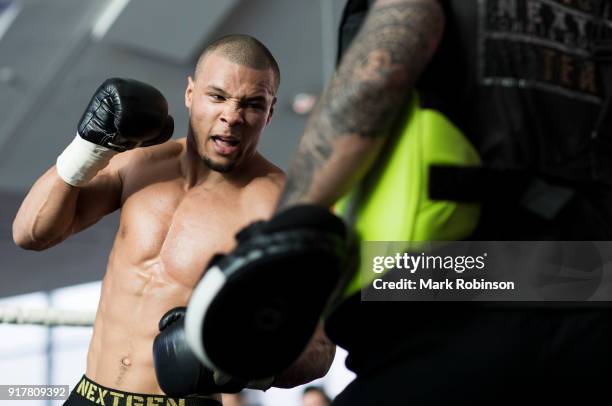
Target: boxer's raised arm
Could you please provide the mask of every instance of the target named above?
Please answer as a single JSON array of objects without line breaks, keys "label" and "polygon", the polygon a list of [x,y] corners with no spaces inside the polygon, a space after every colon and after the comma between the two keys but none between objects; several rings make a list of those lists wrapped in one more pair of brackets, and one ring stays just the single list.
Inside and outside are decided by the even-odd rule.
[{"label": "boxer's raised arm", "polygon": [[22,204],[13,223],[13,239],[18,246],[27,249],[42,250],[54,245],[71,235],[94,223],[106,214],[120,208],[121,186],[120,168],[129,161],[125,154],[117,155],[133,148],[157,144],[167,141],[173,133],[173,119],[168,114],[168,105],[163,95],[154,87],[134,80],[113,78],[105,81],[95,92],[80,121],[75,138],[57,159],[56,165],[49,170],[35,183]]},{"label": "boxer's raised arm", "polygon": [[366,20],[346,53],[317,105],[308,122],[296,154],[291,161],[286,184],[279,206],[279,210],[300,202],[331,206],[366,172],[377,156],[393,123],[408,99],[417,80],[433,55],[442,36],[444,21],[443,11],[437,0],[377,0],[368,13]]},{"label": "boxer's raised arm", "polygon": [[105,215],[119,208],[121,195],[121,182],[118,172],[109,165],[83,187],[75,187],[65,182],[58,174],[55,166],[49,169],[44,175],[39,178],[30,190],[20,207],[13,223],[13,239],[18,246],[25,249],[42,250],[50,247],[62,241],[70,235],[79,231],[93,224]]}]

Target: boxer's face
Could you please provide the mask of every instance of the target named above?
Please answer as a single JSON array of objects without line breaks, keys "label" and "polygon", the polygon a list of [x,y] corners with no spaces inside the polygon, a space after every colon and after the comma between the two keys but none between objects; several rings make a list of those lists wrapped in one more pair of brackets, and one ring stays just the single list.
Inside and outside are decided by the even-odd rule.
[{"label": "boxer's face", "polygon": [[234,63],[213,52],[205,57],[194,79],[189,77],[185,97],[185,102],[190,114],[189,131],[195,142],[199,155],[211,169],[221,172],[228,172],[254,155],[262,131],[271,119],[275,100],[275,82],[272,70],[258,70]]}]

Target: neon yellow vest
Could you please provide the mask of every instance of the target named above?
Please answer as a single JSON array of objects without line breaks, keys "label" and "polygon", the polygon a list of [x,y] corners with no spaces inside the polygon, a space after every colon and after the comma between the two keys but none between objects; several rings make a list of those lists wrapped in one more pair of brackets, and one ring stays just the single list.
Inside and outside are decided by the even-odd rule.
[{"label": "neon yellow vest", "polygon": [[[463,239],[473,232],[478,222],[480,208],[478,204],[430,200],[428,196],[428,174],[430,164],[463,165],[480,165],[479,155],[464,135],[445,116],[434,110],[421,108],[415,95],[403,122],[399,125],[370,171],[357,186],[337,203],[336,212],[347,220],[354,229],[360,241],[446,241]],[[356,273],[344,292],[344,298],[354,294],[373,279],[374,273],[361,270]],[[373,275],[371,280],[362,280],[361,275]],[[361,262],[360,267],[370,266]]]}]

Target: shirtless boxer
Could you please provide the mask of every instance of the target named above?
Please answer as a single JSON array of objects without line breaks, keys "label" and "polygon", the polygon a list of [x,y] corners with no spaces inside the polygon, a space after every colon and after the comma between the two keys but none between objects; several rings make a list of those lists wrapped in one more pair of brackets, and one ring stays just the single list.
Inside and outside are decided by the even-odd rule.
[{"label": "shirtless boxer", "polygon": [[[67,404],[93,404],[100,400],[113,404],[219,404],[204,397],[192,397],[185,400],[146,395],[163,395],[153,367],[152,344],[158,332],[158,321],[169,309],[186,304],[206,265],[215,253],[228,251],[234,246],[234,234],[248,223],[271,216],[283,184],[283,172],[255,151],[260,135],[271,119],[280,77],[275,59],[263,45],[251,37],[235,35],[219,39],[207,47],[198,61],[193,78],[189,76],[184,101],[190,115],[188,135],[184,138],[165,142],[172,134],[172,118],[168,116],[166,100],[156,89],[136,81],[109,78],[98,90],[79,124],[77,137],[58,159],[57,165],[49,169],[33,186],[18,211],[13,227],[14,240],[21,248],[39,250],[51,247],[117,209],[121,209],[120,224],[108,262],[88,353],[86,375],[76,388]],[[322,376],[330,366],[335,348],[320,334],[305,355],[275,381],[275,386],[291,387]]]}]

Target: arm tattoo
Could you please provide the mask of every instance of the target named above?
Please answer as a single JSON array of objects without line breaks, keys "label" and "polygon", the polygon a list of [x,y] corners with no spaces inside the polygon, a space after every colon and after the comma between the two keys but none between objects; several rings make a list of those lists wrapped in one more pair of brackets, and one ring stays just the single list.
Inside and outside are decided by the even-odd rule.
[{"label": "arm tattoo", "polygon": [[371,138],[384,136],[408,98],[415,83],[437,45],[442,32],[443,20],[441,9],[436,0],[381,0],[376,3],[370,11],[366,20],[345,56],[309,120],[302,140],[289,168],[288,180],[279,205],[283,207],[298,201],[312,188],[314,173],[327,163],[334,153],[334,142],[340,137],[353,136]]}]

